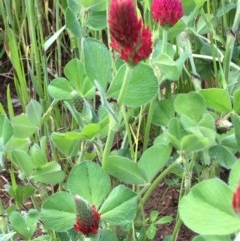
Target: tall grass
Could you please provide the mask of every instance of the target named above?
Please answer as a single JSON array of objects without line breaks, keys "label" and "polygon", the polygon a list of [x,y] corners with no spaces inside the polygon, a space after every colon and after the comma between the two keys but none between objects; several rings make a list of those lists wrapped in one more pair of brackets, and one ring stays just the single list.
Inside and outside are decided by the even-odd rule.
[{"label": "tall grass", "polygon": [[[61,35],[52,45],[51,48],[46,51],[44,49],[44,44],[55,32],[61,28],[64,23],[64,5],[64,1],[14,1],[0,0],[0,7],[2,11],[2,16],[4,36],[4,41],[5,51],[13,67],[14,73],[14,83],[11,84],[12,88],[15,88],[23,111],[25,111],[27,104],[31,98],[38,99],[40,102],[44,100],[43,104],[46,108],[51,103],[47,92],[47,86],[51,78],[62,75],[62,62],[63,56],[68,54],[70,51],[68,46],[64,46]],[[67,52],[64,54],[61,51]]]}]

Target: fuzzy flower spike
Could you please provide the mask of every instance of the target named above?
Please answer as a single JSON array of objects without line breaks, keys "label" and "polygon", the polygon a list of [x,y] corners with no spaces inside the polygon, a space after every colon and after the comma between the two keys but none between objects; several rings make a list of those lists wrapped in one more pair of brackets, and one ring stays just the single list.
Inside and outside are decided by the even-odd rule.
[{"label": "fuzzy flower spike", "polygon": [[152,46],[151,33],[148,27],[144,27],[143,24],[142,19],[138,19],[135,8],[133,0],[111,0],[109,11],[109,21],[108,19],[110,33],[111,37],[111,42],[110,44],[113,49],[120,53],[122,59],[132,65],[136,64],[140,61],[148,58],[152,51]]},{"label": "fuzzy flower spike", "polygon": [[232,202],[232,206],[235,212],[239,215],[240,215],[240,182],[239,185],[235,191],[233,195]]},{"label": "fuzzy flower spike", "polygon": [[180,0],[153,0],[152,5],[152,16],[154,20],[158,22],[161,26],[166,27],[172,26],[176,24],[179,19],[183,16],[183,9],[182,4]]},{"label": "fuzzy flower spike", "polygon": [[90,206],[84,199],[77,195],[76,195],[74,200],[75,202],[77,216],[76,217],[76,222],[74,226],[74,230],[82,233],[86,236],[97,234],[99,226],[100,219],[100,215],[97,211],[95,206]]}]

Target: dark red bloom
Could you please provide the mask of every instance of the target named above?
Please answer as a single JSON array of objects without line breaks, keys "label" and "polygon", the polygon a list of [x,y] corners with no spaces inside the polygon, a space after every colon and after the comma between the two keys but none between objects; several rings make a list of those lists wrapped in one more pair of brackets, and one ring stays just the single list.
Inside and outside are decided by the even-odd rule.
[{"label": "dark red bloom", "polygon": [[232,204],[232,206],[234,210],[237,214],[240,214],[240,186],[238,186],[233,195]]},{"label": "dark red bloom", "polygon": [[120,53],[122,59],[132,64],[136,64],[140,61],[148,58],[152,51],[152,41],[151,39],[152,35],[148,27],[144,27],[143,24],[142,19],[138,19],[135,8],[133,0],[112,0],[110,5],[109,14],[109,26],[111,37],[111,47]]},{"label": "dark red bloom", "polygon": [[176,24],[179,19],[183,16],[183,9],[182,4],[180,0],[153,0],[152,7],[152,16],[154,20],[158,22],[161,26],[172,26]]},{"label": "dark red bloom", "polygon": [[74,230],[82,233],[87,236],[88,236],[91,234],[97,234],[99,226],[100,219],[100,215],[97,211],[95,205],[91,206],[84,200],[79,196],[76,196],[75,199],[77,216],[76,218],[76,222],[74,226]]}]

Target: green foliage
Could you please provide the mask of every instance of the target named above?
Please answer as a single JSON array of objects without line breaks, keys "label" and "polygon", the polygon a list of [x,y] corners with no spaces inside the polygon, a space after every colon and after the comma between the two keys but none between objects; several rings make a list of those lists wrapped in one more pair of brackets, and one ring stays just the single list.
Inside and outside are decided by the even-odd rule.
[{"label": "green foliage", "polygon": [[205,235],[225,235],[233,233],[239,231],[239,224],[240,220],[233,211],[231,206],[232,198],[232,189],[219,179],[212,179],[210,180],[206,180],[200,183],[193,187],[187,196],[183,197],[180,203],[179,209],[181,218],[183,219],[185,224],[197,233]]},{"label": "green foliage", "polygon": [[118,185],[118,186],[114,188],[102,205],[99,211],[100,211],[102,219],[111,224],[126,227],[130,226],[136,215],[137,207],[137,195],[129,189],[126,187],[122,185]]},{"label": "green foliage", "polygon": [[[121,60],[113,44],[109,29],[109,1],[85,0],[28,1],[0,0],[1,31],[0,36],[2,89],[0,103],[0,168],[3,173],[0,183],[0,187],[4,192],[4,198],[0,205],[1,240],[85,240],[89,239],[102,241],[123,240],[141,241],[158,239],[156,235],[158,226],[173,221],[172,234],[163,240],[177,241],[181,221],[198,235],[192,241],[231,241],[239,231],[240,221],[232,206],[233,193],[239,186],[240,111],[239,68],[239,44],[236,33],[239,25],[239,1],[214,1],[199,0],[192,1],[182,0],[184,15],[174,26],[162,28],[151,17],[151,0],[135,1],[138,18],[153,34],[152,53],[147,59],[131,66]],[[169,216],[159,216],[162,211],[150,210],[150,214],[145,213],[145,206],[158,186],[164,187],[170,183],[179,195],[178,215],[174,220]],[[87,237],[73,230],[77,215],[84,218],[84,212],[78,215],[74,201],[75,194],[86,200],[87,207],[95,206],[101,217],[97,234]],[[228,185],[220,179],[228,179]],[[126,33],[131,24],[127,22]],[[142,47],[139,40],[137,47]],[[131,45],[126,51],[131,52]]]},{"label": "green foliage", "polygon": [[68,183],[68,187],[71,193],[63,192],[56,193],[48,198],[42,205],[41,218],[46,226],[46,227],[60,232],[69,230],[73,227],[75,220],[74,194],[78,194],[88,201],[92,205],[101,206],[99,210],[102,220],[108,222],[113,225],[125,226],[129,226],[135,217],[137,208],[137,195],[125,186],[120,185],[114,188],[110,193],[111,188],[109,176],[104,172],[100,166],[92,162],[83,162],[75,167],[69,175]]},{"label": "green foliage", "polygon": [[151,182],[155,177],[164,167],[167,163],[170,157],[171,151],[172,150],[170,146],[164,145],[155,145],[145,150],[139,160],[138,164],[139,168],[144,174],[148,182]]},{"label": "green foliage", "polygon": [[36,210],[30,209],[28,213],[26,215],[22,215],[22,214],[16,211],[11,212],[9,216],[9,220],[14,229],[25,238],[28,239],[30,239],[33,235],[37,227],[37,223],[39,219],[39,212]]},{"label": "green foliage", "polygon": [[106,88],[106,86],[110,78],[111,74],[111,58],[109,50],[106,47],[102,42],[98,41],[95,39],[88,38],[83,40],[83,49],[85,66],[85,70],[88,76],[93,82],[97,81],[101,86],[102,88]]},{"label": "green foliage", "polygon": [[41,219],[47,228],[57,231],[62,232],[66,231],[72,228],[75,222],[75,212],[74,199],[73,194],[72,194],[65,192],[59,192],[55,194],[54,194],[45,201],[42,206],[41,215]]},{"label": "green foliage", "polygon": [[110,180],[106,173],[104,172],[100,166],[92,162],[84,162],[80,164],[74,167],[74,168],[69,175],[68,182],[68,187],[70,191],[74,194],[78,194],[79,195],[88,201],[92,204],[96,205],[97,209],[109,193],[111,189],[111,185]]},{"label": "green foliage", "polygon": [[[157,94],[157,80],[152,69],[148,66],[144,64],[140,63],[132,68],[129,75],[129,81],[128,85],[123,101],[124,104],[131,107],[138,107],[142,105],[146,104],[152,100]],[[126,71],[126,65],[121,66],[112,82],[108,91],[108,96],[116,99],[118,98],[123,79]]]},{"label": "green foliage", "polygon": [[200,91],[201,95],[203,96],[206,101],[207,106],[217,112],[228,112],[232,110],[232,107],[229,94],[228,93],[228,92],[222,89],[217,89],[214,88],[210,89],[205,89]]}]

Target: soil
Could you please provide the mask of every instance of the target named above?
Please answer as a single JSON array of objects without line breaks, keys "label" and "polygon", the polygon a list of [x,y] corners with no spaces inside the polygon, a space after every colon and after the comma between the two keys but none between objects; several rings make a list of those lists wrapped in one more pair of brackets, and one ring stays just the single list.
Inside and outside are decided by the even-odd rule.
[{"label": "soil", "polygon": [[[165,216],[169,216],[173,217],[173,221],[170,223],[158,226],[158,228],[156,236],[154,240],[157,241],[161,241],[168,236],[172,234],[175,224],[175,222],[177,214],[178,203],[179,193],[176,187],[167,185],[166,183],[161,183],[158,187],[154,192],[146,204],[145,210],[148,214],[153,210],[157,210],[159,214],[159,218]],[[196,234],[189,230],[186,226],[182,225],[178,235],[178,241],[190,241]]]}]

